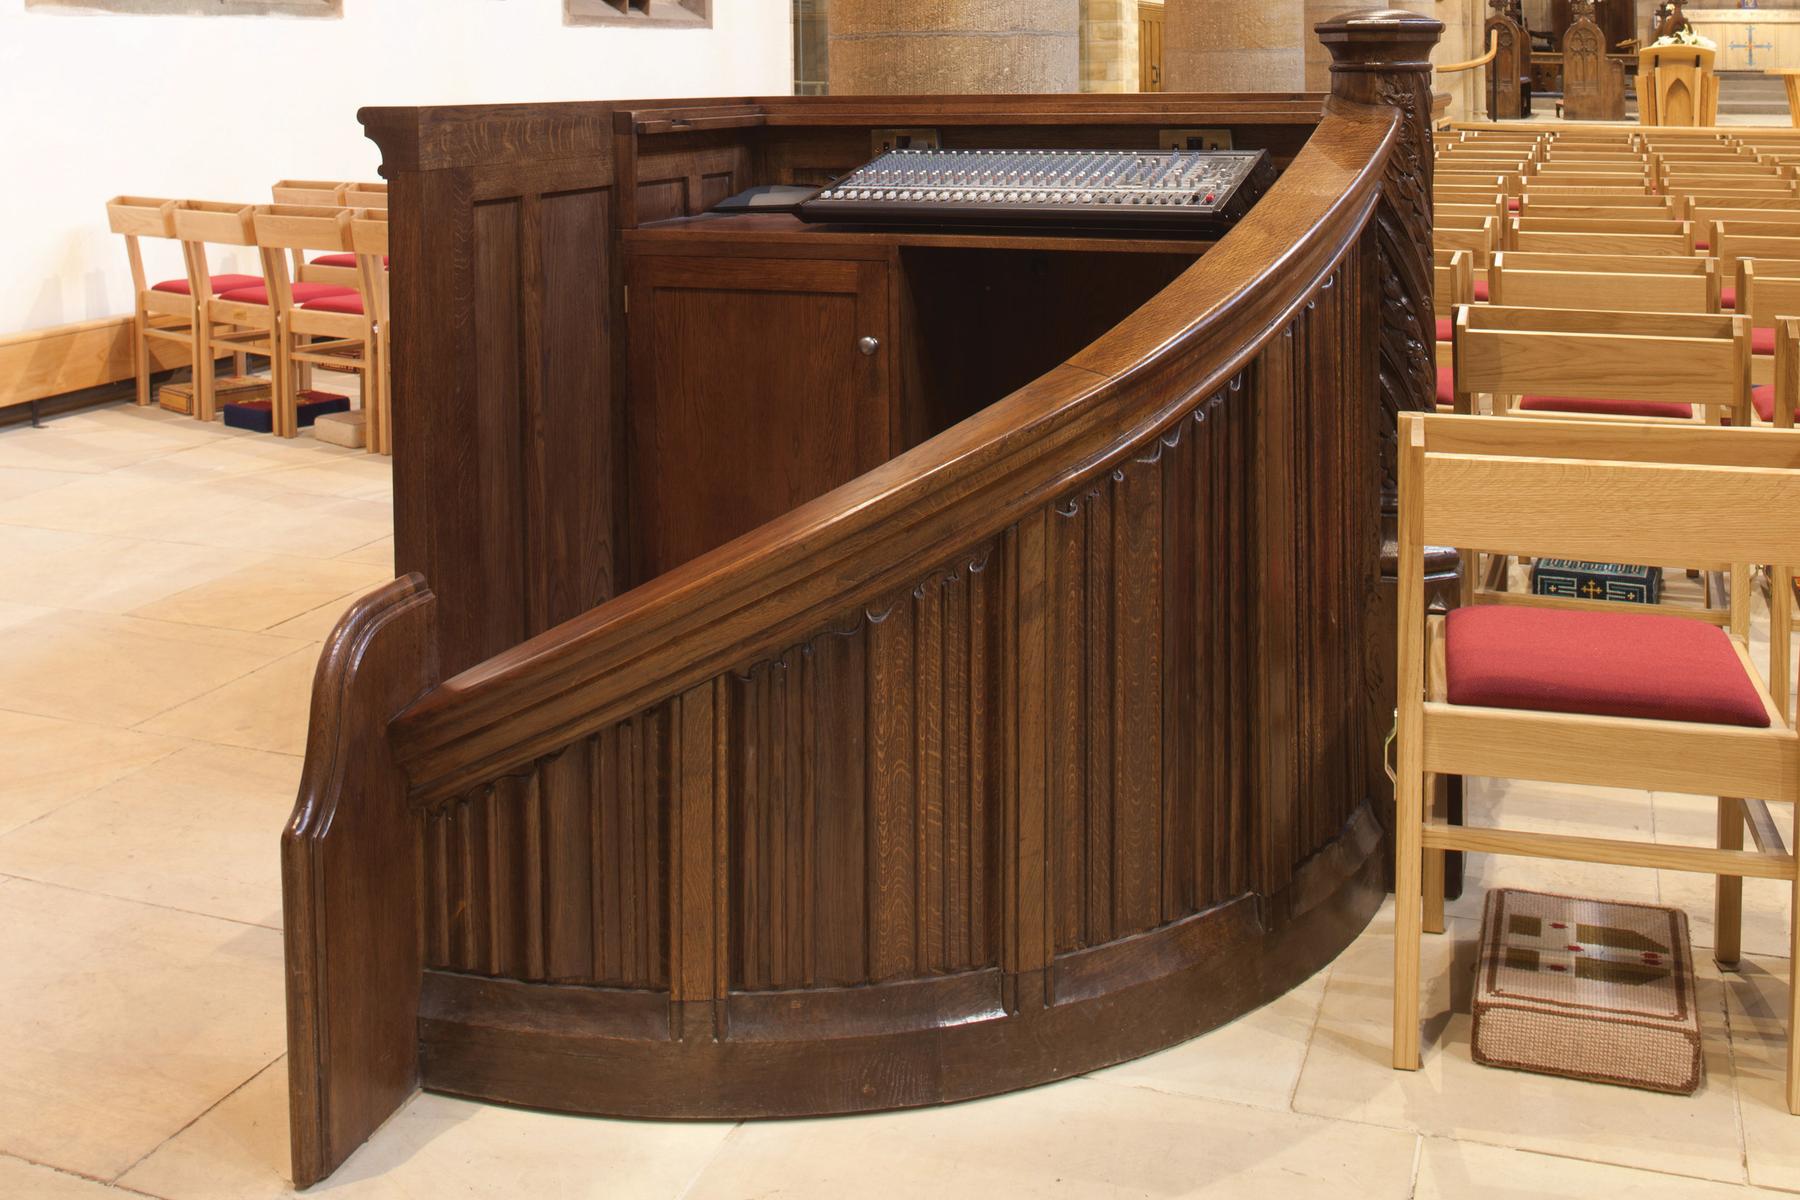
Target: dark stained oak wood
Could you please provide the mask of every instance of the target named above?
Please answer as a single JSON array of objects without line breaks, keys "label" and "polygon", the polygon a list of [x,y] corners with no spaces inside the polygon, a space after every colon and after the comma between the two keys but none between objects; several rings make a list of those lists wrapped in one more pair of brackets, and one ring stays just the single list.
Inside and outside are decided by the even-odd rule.
[{"label": "dark stained oak wood", "polygon": [[[412,629],[411,659],[352,676],[373,694],[362,708],[317,712],[313,746],[359,737],[372,747],[329,777],[341,821],[354,810],[382,850],[348,852],[346,868],[411,898],[409,930],[318,922],[307,938],[359,967],[342,984],[385,1030],[417,1018],[401,1061],[427,1089],[573,1111],[668,1117],[797,1115],[940,1103],[1055,1079],[1162,1048],[1273,998],[1331,960],[1382,899],[1380,776],[1383,500],[1396,412],[1430,403],[1428,52],[1441,26],[1412,14],[1374,13],[1321,26],[1338,68],[1332,95],[710,100],[364,112],[394,182],[398,559],[431,581],[438,626]],[[1153,145],[1158,128],[1221,124],[1286,167],[1250,215],[1216,243],[812,230],[690,219],[728,190],[825,176],[861,162],[875,127],[938,127],[949,145]],[[317,1103],[294,1106],[297,1183],[325,1175],[398,1097],[329,1055],[295,1056],[296,1095],[352,1093],[359,1119],[328,1136]],[[871,316],[898,339],[869,379],[831,366],[835,342]],[[376,969],[353,948],[398,936],[407,948]],[[721,507],[749,466],[771,487]],[[756,304],[780,316],[756,343]],[[297,984],[293,1012],[319,1008]]]},{"label": "dark stained oak wood", "polygon": [[408,811],[384,730],[393,716],[437,681],[433,598],[418,576],[407,576],[363,598],[346,613],[326,642],[314,682],[305,762],[299,796],[281,841],[288,998],[288,1050],[293,1173],[302,1186],[328,1174],[411,1094],[419,1080],[416,1024],[422,963],[418,914],[423,883],[418,820]]}]

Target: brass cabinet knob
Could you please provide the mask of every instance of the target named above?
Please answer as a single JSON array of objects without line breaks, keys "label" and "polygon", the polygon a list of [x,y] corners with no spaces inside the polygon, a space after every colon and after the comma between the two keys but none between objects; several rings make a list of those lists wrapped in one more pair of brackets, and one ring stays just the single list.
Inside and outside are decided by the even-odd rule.
[{"label": "brass cabinet knob", "polygon": [[857,340],[857,349],[865,356],[874,356],[880,348],[881,344],[879,338],[864,335]]}]

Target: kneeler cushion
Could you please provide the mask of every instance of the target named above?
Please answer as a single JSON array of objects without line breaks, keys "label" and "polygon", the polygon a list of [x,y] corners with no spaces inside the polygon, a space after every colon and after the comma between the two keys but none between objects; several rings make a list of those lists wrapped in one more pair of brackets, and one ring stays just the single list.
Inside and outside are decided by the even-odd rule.
[{"label": "kneeler cushion", "polygon": [[1773,421],[1775,416],[1775,390],[1774,385],[1756,385],[1752,391],[1752,403],[1757,416],[1765,421]]},{"label": "kneeler cushion", "polygon": [[1724,630],[1696,620],[1651,614],[1579,612],[1496,605],[1457,608],[1448,615],[1445,636],[1447,698],[1451,704],[1757,727],[1769,726],[1768,713]]},{"label": "kneeler cushion", "polygon": [[1650,417],[1691,418],[1693,413],[1692,405],[1670,402],[1623,400],[1577,397],[1523,396],[1518,407],[1525,411],[1572,412],[1604,415]]}]

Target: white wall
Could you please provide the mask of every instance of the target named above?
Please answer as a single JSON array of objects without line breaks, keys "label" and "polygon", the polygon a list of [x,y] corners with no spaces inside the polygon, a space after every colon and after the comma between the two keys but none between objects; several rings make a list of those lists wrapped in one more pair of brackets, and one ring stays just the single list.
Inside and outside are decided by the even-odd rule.
[{"label": "white wall", "polygon": [[[279,178],[377,179],[378,154],[354,115],[363,106],[790,93],[792,76],[791,0],[715,0],[713,30],[563,27],[561,0],[344,0],[344,18],[126,16],[25,8],[25,0],[0,0],[0,162],[9,176],[0,186],[0,335],[129,312],[132,296],[122,240],[106,231],[104,202],[116,193],[268,203],[270,185]],[[146,263],[157,279],[180,275],[179,254],[162,249]],[[255,270],[251,261],[220,259],[214,270]]]}]

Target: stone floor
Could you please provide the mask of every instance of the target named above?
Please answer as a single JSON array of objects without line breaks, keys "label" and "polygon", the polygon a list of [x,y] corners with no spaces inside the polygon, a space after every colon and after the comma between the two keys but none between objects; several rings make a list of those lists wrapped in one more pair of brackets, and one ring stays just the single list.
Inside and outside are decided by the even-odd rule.
[{"label": "stone floor", "polygon": [[[302,439],[286,443],[121,405],[0,431],[0,1197],[254,1198],[288,1194],[277,834],[296,792],[309,682],[321,640],[351,596],[389,577],[390,476],[386,461]],[[1763,1188],[1800,1192],[1800,1124],[1780,1106],[1786,930],[1782,887],[1752,881],[1743,972],[1703,971],[1707,1080],[1699,1095],[1684,1099],[1477,1067],[1469,1058],[1466,985],[1481,888],[1452,907],[1452,935],[1427,939],[1431,1045],[1416,1075],[1388,1069],[1390,922],[1385,910],[1336,963],[1281,999],[1201,1039],[1137,1062],[1017,1095],[921,1112],[803,1122],[659,1124],[556,1116],[418,1095],[317,1192],[357,1197],[780,1198],[911,1197],[1569,1197],[1706,1200]],[[1476,782],[1477,817],[1702,844],[1712,834],[1709,802],[1698,798]],[[1710,941],[1708,882],[1689,876],[1476,857],[1475,879],[1686,905],[1699,943]]]}]

